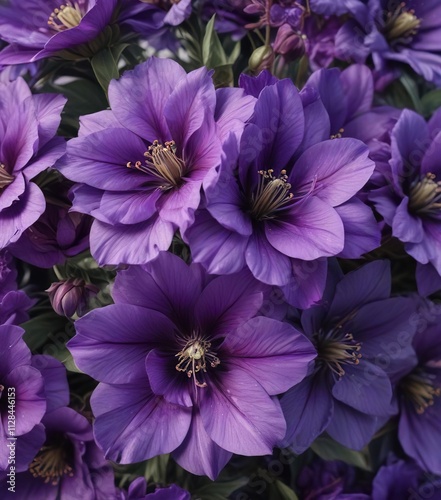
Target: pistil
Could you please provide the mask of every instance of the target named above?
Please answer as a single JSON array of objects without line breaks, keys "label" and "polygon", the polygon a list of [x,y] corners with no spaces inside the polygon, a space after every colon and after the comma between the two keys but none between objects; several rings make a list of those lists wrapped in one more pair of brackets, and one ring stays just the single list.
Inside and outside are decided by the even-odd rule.
[{"label": "pistil", "polygon": [[175,355],[178,359],[178,363],[175,368],[179,371],[187,373],[188,378],[193,378],[195,385],[202,388],[207,387],[207,383],[199,381],[197,374],[201,375],[201,372],[207,372],[207,361],[213,369],[221,363],[215,352],[210,352],[211,343],[205,340],[194,338],[187,341],[183,349]]},{"label": "pistil", "polygon": [[57,445],[43,446],[30,465],[29,470],[35,478],[39,477],[43,479],[45,484],[50,483],[53,485],[57,485],[63,476],[73,477],[73,470],[67,461],[67,452],[63,447],[58,444]]},{"label": "pistil", "polygon": [[14,181],[15,177],[11,175],[8,173],[4,164],[0,163],[0,192]]},{"label": "pistil", "polygon": [[434,374],[428,373],[422,369],[420,367],[404,378],[401,385],[405,395],[413,404],[417,413],[422,414],[431,406],[434,404],[434,398],[441,396],[441,388],[436,386],[436,378]]},{"label": "pistil", "polygon": [[417,34],[421,24],[421,20],[415,15],[415,11],[412,9],[407,10],[405,2],[403,2],[392,12],[388,12],[384,28],[384,34],[389,41],[393,41],[410,42],[413,37]]},{"label": "pistil", "polygon": [[292,200],[293,196],[290,192],[291,184],[287,182],[287,178],[286,170],[282,170],[277,178],[273,176],[274,170],[271,169],[267,170],[261,170],[257,172],[260,176],[256,193],[252,196],[250,212],[251,217],[256,220],[273,219],[277,212]]},{"label": "pistil", "polygon": [[412,183],[409,192],[409,203],[408,208],[410,212],[420,215],[436,215],[440,213],[441,205],[441,182],[436,180],[436,175],[429,173],[422,178]]},{"label": "pistil", "polygon": [[81,7],[79,2],[70,2],[70,1],[65,4],[60,5],[60,7],[55,9],[54,10],[49,17],[48,22],[49,27],[56,31],[62,31],[73,28],[79,25],[85,13]]}]

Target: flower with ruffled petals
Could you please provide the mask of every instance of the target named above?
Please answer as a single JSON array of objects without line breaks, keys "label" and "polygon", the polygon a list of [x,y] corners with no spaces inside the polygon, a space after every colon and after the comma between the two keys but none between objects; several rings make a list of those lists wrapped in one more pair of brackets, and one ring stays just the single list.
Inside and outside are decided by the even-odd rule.
[{"label": "flower with ruffled petals", "polygon": [[232,276],[208,277],[198,265],[188,266],[176,256],[163,251],[154,262],[140,268],[132,267],[118,274],[113,290],[114,305],[94,310],[76,322],[77,335],[67,344],[78,367],[101,382],[91,397],[91,405],[95,418],[95,437],[107,458],[122,463],[132,463],[170,452],[181,466],[193,473],[215,477],[234,453],[250,456],[270,454],[277,441],[283,438],[287,427],[276,396],[304,378],[315,355],[313,345],[290,325],[258,314],[269,291],[246,271]]},{"label": "flower with ruffled petals", "polygon": [[233,132],[239,135],[242,131],[244,122],[252,113],[254,98],[244,95],[241,89],[215,89],[210,73],[204,67],[187,74],[183,68],[171,60],[153,58],[127,72],[117,81],[112,81],[109,87],[109,99],[112,110],[83,117],[79,137],[69,141],[66,155],[59,162],[60,171],[69,179],[82,184],[74,190],[73,210],[95,216],[90,235],[91,252],[100,264],[143,264],[155,258],[161,250],[167,250],[177,229],[183,231],[192,223],[193,213],[199,205],[202,182],[208,171],[217,167],[220,163],[222,142],[228,133]]},{"label": "flower with ruffled petals", "polygon": [[[205,189],[205,208],[196,212],[195,223],[182,235],[190,245],[193,259],[203,264],[210,273],[220,274],[236,272],[248,267],[255,277],[264,283],[281,286],[290,304],[304,308],[320,299],[325,285],[327,263],[325,257],[339,254],[348,245],[352,245],[351,231],[345,232],[345,220],[358,214],[364,222],[366,208],[361,202],[350,205],[351,216],[347,216],[346,204],[368,180],[374,170],[374,164],[368,157],[368,148],[358,140],[345,138],[330,140],[329,118],[314,88],[306,88],[300,94],[290,80],[283,80],[267,85],[267,77],[263,74],[256,79],[264,84],[255,107],[254,115],[245,126],[238,151],[236,142],[232,141],[226,146],[220,170]],[[370,224],[376,225],[371,212],[364,231],[371,233]],[[258,85],[247,85],[257,92]]]},{"label": "flower with ruffled petals", "polygon": [[409,320],[416,309],[415,300],[406,298],[390,298],[391,284],[389,264],[384,261],[376,261],[344,276],[337,267],[331,269],[322,303],[301,313],[300,320],[305,333],[315,345],[318,353],[313,373],[287,392],[280,401],[287,421],[288,431],[283,444],[291,446],[296,453],[303,453],[324,430],[342,445],[359,450],[366,445],[378,429],[394,412],[392,382],[414,364],[415,356],[411,343],[417,324]]},{"label": "flower with ruffled petals", "polygon": [[0,83],[0,107],[2,111],[0,117],[0,249],[18,240],[24,231],[36,221],[45,209],[45,200],[43,194],[36,184],[30,181],[45,169],[52,166],[65,150],[65,140],[55,136],[60,120],[60,114],[66,100],[62,95],[46,94],[33,95],[22,78],[10,83]]}]

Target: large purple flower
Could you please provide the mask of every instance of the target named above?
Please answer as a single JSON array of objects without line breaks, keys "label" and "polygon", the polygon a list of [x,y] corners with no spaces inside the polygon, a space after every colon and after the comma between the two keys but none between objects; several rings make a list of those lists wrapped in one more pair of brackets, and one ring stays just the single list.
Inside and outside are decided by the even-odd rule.
[{"label": "large purple flower", "polygon": [[91,251],[99,263],[143,264],[155,258],[161,250],[168,250],[176,229],[184,231],[193,220],[193,212],[199,206],[202,181],[208,172],[220,164],[222,142],[230,131],[238,136],[242,131],[244,122],[252,112],[254,98],[243,95],[242,89],[221,89],[216,92],[210,74],[204,67],[187,74],[182,67],[170,60],[153,58],[125,74],[120,80],[110,82],[109,97],[112,110],[83,117],[79,137],[68,142],[67,155],[60,160],[60,169],[67,178],[83,184],[74,190],[73,210],[93,215],[96,219],[91,229]]},{"label": "large purple flower", "polygon": [[116,0],[78,0],[74,1],[50,0],[7,0],[0,8],[0,37],[11,44],[0,52],[0,64],[17,64],[40,60],[54,55],[62,56],[65,51],[69,51],[69,58],[76,57],[84,58],[93,56],[100,49],[117,41],[118,31],[114,22],[119,20],[122,24],[140,11],[147,9],[144,5],[134,0],[125,0],[121,3]]},{"label": "large purple flower", "polygon": [[195,474],[205,474],[214,479],[233,453],[245,455],[269,455],[277,442],[283,438],[287,427],[276,396],[303,379],[315,354],[312,344],[287,323],[258,315],[268,291],[247,272],[229,276],[210,277],[197,265],[188,266],[176,256],[162,252],[156,261],[141,268],[133,267],[118,274],[113,291],[114,304],[91,312],[76,322],[77,335],[67,344],[79,368],[101,382],[90,399],[95,418],[95,438],[109,459],[122,463],[132,463],[170,452],[180,465]]},{"label": "large purple flower", "polygon": [[404,2],[385,0],[364,0],[364,9],[351,9],[355,17],[347,22],[342,28],[336,38],[336,47],[339,57],[346,59],[350,58],[358,62],[363,62],[371,55],[379,77],[380,86],[400,74],[400,66],[407,63],[417,73],[421,75],[427,80],[441,86],[441,51],[440,47],[441,35],[441,6],[438,0],[408,0]]},{"label": "large purple flower", "polygon": [[422,305],[419,329],[413,340],[413,346],[416,352],[418,359],[413,366],[399,383],[398,389],[400,408],[399,431],[399,440],[405,452],[424,470],[441,475],[441,458],[438,445],[441,440],[441,429],[439,424],[441,417],[441,330],[440,325],[441,307],[427,301]]},{"label": "large purple flower", "polygon": [[433,267],[441,276],[441,254],[439,250],[441,243],[441,165],[438,158],[441,153],[441,133],[438,122],[440,116],[439,112],[428,125],[421,116],[411,110],[404,110],[391,132],[389,141],[376,145],[380,151],[375,179],[376,187],[370,191],[369,197],[392,231],[392,235],[404,243],[405,251],[418,262],[417,278],[422,289],[430,288],[426,281],[433,273],[426,274],[425,266]]},{"label": "large purple flower", "polygon": [[8,251],[4,250],[0,252],[0,325],[5,324],[14,324],[19,325],[29,319],[28,311],[34,303],[24,292],[17,289],[17,273],[13,259]]},{"label": "large purple flower", "polygon": [[408,321],[416,309],[413,298],[390,298],[391,281],[388,261],[376,261],[344,276],[338,268],[332,268],[322,303],[301,313],[300,320],[304,332],[316,346],[318,353],[313,373],[287,392],[281,399],[282,408],[286,417],[288,430],[283,444],[290,445],[297,454],[307,449],[317,436],[326,430],[335,440],[350,448],[359,449],[366,445],[380,426],[394,411],[391,377],[393,381],[414,364],[415,355],[411,344],[417,321]]},{"label": "large purple flower", "polygon": [[0,230],[0,249],[18,240],[24,231],[36,221],[45,209],[45,200],[43,194],[34,182],[30,182],[36,175],[48,167],[52,166],[65,150],[65,140],[55,136],[60,120],[60,114],[66,100],[62,95],[46,94],[32,95],[25,81],[20,78],[10,83],[0,83]]},{"label": "large purple flower", "polygon": [[[338,254],[348,245],[359,245],[358,239],[361,232],[372,233],[371,225],[377,230],[371,213],[366,221],[366,211],[371,211],[360,202],[351,204],[348,217],[346,204],[368,180],[374,169],[374,164],[368,157],[368,148],[356,139],[325,140],[330,138],[329,118],[315,90],[309,86],[299,93],[290,80],[282,80],[265,86],[259,95],[254,114],[245,128],[238,152],[235,140],[226,145],[222,163],[216,178],[206,188],[205,208],[196,213],[195,222],[184,234],[184,238],[189,242],[194,260],[203,264],[210,273],[225,274],[238,271],[246,267],[262,282],[283,287],[289,302],[299,307],[306,307],[321,298],[326,278],[327,257]],[[351,220],[356,214],[366,223],[362,232],[357,225],[355,242],[351,237],[352,230],[345,233],[344,221]],[[252,83],[246,85],[256,96],[259,82],[267,84],[267,77],[264,72]]]}]

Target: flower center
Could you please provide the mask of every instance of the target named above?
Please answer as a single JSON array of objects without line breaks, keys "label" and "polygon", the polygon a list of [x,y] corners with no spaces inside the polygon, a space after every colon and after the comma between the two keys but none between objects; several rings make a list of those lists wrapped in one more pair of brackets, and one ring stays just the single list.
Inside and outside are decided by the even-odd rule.
[{"label": "flower center", "polygon": [[200,378],[205,371],[206,373],[207,361],[213,369],[221,363],[215,352],[210,352],[211,343],[207,341],[199,339],[189,339],[186,343],[182,350],[174,356],[178,357],[177,371],[186,372],[189,378],[193,377],[195,385],[202,388],[207,387],[207,383],[203,381],[198,380],[198,375]]},{"label": "flower center", "polygon": [[51,13],[48,20],[48,26],[52,29],[58,32],[73,28],[79,25],[85,13],[84,8],[81,4],[83,2],[75,2],[67,1],[66,4],[62,4]]},{"label": "flower center", "polygon": [[176,155],[176,146],[174,141],[165,142],[165,145],[160,144],[156,139],[144,154],[145,158],[144,164],[140,161],[136,161],[135,163],[129,162],[125,165],[129,168],[134,168],[158,178],[161,182],[160,189],[167,190],[177,187],[182,184],[182,178],[185,172],[185,162]]},{"label": "flower center", "polygon": [[405,43],[410,43],[413,37],[417,34],[421,24],[421,20],[415,14],[414,9],[407,10],[404,1],[394,10],[387,13],[383,31],[385,36],[389,42],[398,41]]},{"label": "flower center", "polygon": [[249,211],[250,215],[256,220],[272,219],[276,216],[277,212],[293,199],[293,194],[290,192],[291,184],[287,182],[286,170],[282,170],[277,178],[273,176],[274,170],[271,169],[267,170],[261,170],[257,172],[260,176],[257,191],[252,196],[251,203],[251,207]]},{"label": "flower center", "polygon": [[362,356],[360,352],[361,348],[361,343],[354,340],[353,335],[345,330],[344,326],[346,322],[353,318],[355,313],[351,313],[329,330],[325,330],[321,329],[313,338],[318,352],[317,362],[325,365],[340,378],[345,374],[344,365],[358,365]]},{"label": "flower center", "polygon": [[8,173],[4,164],[0,163],[0,195],[2,191],[2,190],[12,183],[14,180],[16,178]]},{"label": "flower center", "polygon": [[429,373],[419,367],[418,369],[406,376],[401,383],[402,388],[407,399],[412,402],[418,414],[423,414],[425,410],[434,404],[434,398],[441,396],[441,388],[436,386],[436,375]]},{"label": "flower center", "polygon": [[410,212],[420,215],[436,215],[441,213],[441,181],[435,181],[436,177],[434,174],[428,173],[423,178],[413,182],[410,187],[409,194],[409,203],[408,208]]},{"label": "flower center", "polygon": [[66,475],[73,478],[73,469],[68,463],[67,456],[68,454],[64,447],[58,443],[54,445],[43,446],[38,453],[29,466],[29,470],[34,477],[39,477],[43,479],[45,484],[50,483],[53,485],[57,485],[62,477]]}]

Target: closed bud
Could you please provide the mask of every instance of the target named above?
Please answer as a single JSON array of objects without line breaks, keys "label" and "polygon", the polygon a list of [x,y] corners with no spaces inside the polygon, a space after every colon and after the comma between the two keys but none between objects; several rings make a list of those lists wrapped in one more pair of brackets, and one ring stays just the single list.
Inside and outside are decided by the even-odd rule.
[{"label": "closed bud", "polygon": [[250,71],[257,74],[266,69],[270,69],[272,67],[274,60],[274,53],[272,47],[264,45],[254,50],[249,60],[249,67]]},{"label": "closed bud", "polygon": [[91,298],[99,292],[99,288],[94,285],[86,283],[84,280],[76,278],[54,283],[47,290],[51,304],[55,312],[61,316],[72,317],[75,313],[79,316],[81,316],[87,312],[88,304]]}]

